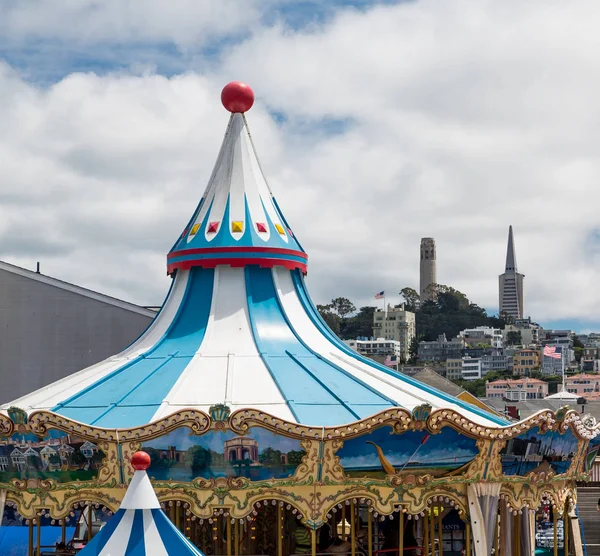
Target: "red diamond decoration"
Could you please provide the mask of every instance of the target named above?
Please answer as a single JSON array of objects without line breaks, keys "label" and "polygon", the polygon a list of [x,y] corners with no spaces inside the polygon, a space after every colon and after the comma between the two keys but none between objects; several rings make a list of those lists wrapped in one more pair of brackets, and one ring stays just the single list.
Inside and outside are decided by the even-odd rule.
[{"label": "red diamond decoration", "polygon": [[218,231],[219,223],[218,221],[214,222],[210,222],[207,231],[207,233],[215,233]]},{"label": "red diamond decoration", "polygon": [[291,237],[293,238],[294,236],[292,230],[289,228],[287,228],[287,230],[290,236]]},{"label": "red diamond decoration", "polygon": [[267,229],[266,224],[259,222],[256,223],[257,229],[257,231],[260,233],[266,233],[267,231]]}]

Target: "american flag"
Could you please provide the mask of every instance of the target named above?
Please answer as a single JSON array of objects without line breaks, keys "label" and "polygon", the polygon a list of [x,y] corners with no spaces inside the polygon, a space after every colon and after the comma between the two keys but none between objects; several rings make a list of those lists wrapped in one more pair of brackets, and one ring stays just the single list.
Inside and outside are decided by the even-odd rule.
[{"label": "american flag", "polygon": [[383,291],[376,293],[374,297],[376,299],[383,299],[384,297],[385,292]]},{"label": "american flag", "polygon": [[561,349],[560,347],[552,346],[545,346],[543,349],[543,355],[546,356],[556,359],[561,359]]},{"label": "american flag", "polygon": [[397,356],[393,355],[388,355],[385,360],[384,363],[385,366],[392,367],[396,366],[397,362]]}]

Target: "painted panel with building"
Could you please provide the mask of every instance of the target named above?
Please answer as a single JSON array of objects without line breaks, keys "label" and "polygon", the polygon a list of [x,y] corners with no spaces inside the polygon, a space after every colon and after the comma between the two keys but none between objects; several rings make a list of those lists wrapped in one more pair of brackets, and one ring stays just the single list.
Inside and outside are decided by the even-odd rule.
[{"label": "painted panel with building", "polygon": [[0,438],[0,483],[7,483],[14,479],[52,479],[60,483],[64,483],[79,480],[91,480],[96,478],[105,456],[95,443],[55,430],[51,430],[46,438],[41,439],[33,434],[17,434],[7,438]]},{"label": "painted panel with building", "polygon": [[182,427],[166,435],[144,442],[142,448],[151,456],[150,476],[158,480],[190,481],[198,477],[208,478],[227,477],[244,477],[257,481],[292,477],[305,454],[299,440],[284,437],[258,427],[252,428],[246,436],[237,435],[231,432],[218,432],[212,431],[200,436],[193,435],[190,429]]}]

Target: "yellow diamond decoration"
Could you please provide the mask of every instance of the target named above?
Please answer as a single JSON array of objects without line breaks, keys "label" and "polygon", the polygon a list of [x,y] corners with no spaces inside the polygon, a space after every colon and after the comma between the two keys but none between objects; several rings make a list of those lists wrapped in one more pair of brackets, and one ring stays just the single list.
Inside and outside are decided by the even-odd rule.
[{"label": "yellow diamond decoration", "polygon": [[196,235],[200,227],[200,225],[201,224],[197,223],[196,224],[195,223],[191,229],[190,234],[191,236]]},{"label": "yellow diamond decoration", "polygon": [[285,234],[284,229],[280,224],[275,224],[275,226],[279,234],[283,235]]},{"label": "yellow diamond decoration", "polygon": [[236,233],[236,232],[240,233],[243,232],[243,222],[241,221],[233,221],[232,224],[232,233]]}]

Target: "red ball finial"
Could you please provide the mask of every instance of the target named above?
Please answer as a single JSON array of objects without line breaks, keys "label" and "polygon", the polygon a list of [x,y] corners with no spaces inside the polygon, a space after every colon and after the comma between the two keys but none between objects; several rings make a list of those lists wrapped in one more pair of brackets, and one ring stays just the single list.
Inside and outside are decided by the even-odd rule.
[{"label": "red ball finial", "polygon": [[131,464],[135,470],[147,470],[151,463],[151,458],[146,452],[142,451],[137,451],[139,452],[134,453],[131,459]]},{"label": "red ball finial", "polygon": [[252,106],[254,102],[254,93],[250,86],[242,82],[235,81],[227,84],[223,89],[221,95],[221,100],[224,107],[229,111],[233,113],[242,113],[248,111]]}]

